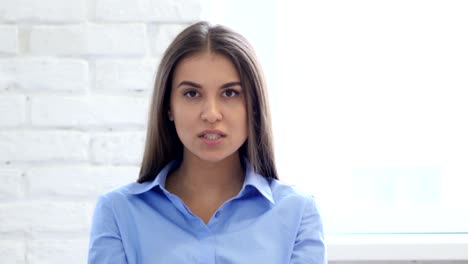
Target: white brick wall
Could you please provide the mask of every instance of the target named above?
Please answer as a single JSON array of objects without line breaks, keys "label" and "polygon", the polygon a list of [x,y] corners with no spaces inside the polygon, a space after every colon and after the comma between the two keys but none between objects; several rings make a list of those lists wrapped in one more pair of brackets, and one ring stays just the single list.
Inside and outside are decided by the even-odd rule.
[{"label": "white brick wall", "polygon": [[[49,197],[53,197],[58,198],[63,197],[86,198],[93,198],[102,193],[113,188],[115,186],[124,184],[135,180],[140,168],[136,166],[120,166],[116,167],[102,166],[85,166],[81,165],[63,166],[34,167],[26,171],[25,179],[27,188],[25,192],[28,197],[35,199],[41,199]],[[55,187],[60,185],[60,188]]]},{"label": "white brick wall", "polygon": [[0,162],[4,162],[7,166],[8,164],[18,162],[22,163],[26,162],[69,161],[88,161],[88,154],[89,136],[87,133],[68,130],[41,130],[33,129],[27,131],[17,130],[9,130],[0,132]]},{"label": "white brick wall", "polygon": [[0,25],[0,54],[16,54],[17,50],[17,34],[18,34],[16,26],[14,26]]},{"label": "white brick wall", "polygon": [[0,21],[13,22],[53,23],[74,22],[85,21],[87,12],[87,0],[76,0],[72,1],[54,0],[43,0],[39,1],[35,0],[2,0],[0,3]]},{"label": "white brick wall", "polygon": [[86,263],[88,241],[85,239],[75,239],[71,240],[56,238],[58,239],[49,239],[31,240],[28,244],[28,251],[26,256],[28,263],[42,264],[57,263],[77,264],[81,264]]},{"label": "white brick wall", "polygon": [[143,24],[120,24],[98,24],[62,25],[58,26],[54,25],[38,26],[31,27],[29,46],[31,54],[38,55],[87,56],[85,55],[100,56],[137,56],[142,57],[146,55],[146,26]]},{"label": "white brick wall", "polygon": [[115,96],[111,95],[107,96],[99,95],[76,96],[61,96],[57,95],[47,96],[39,96],[32,98],[31,107],[31,121],[33,125],[40,126],[53,126],[82,128],[92,126],[114,127],[127,126],[136,126],[141,127],[145,124],[148,106],[148,97],[124,96]]},{"label": "white brick wall", "polygon": [[123,164],[136,165],[140,164],[142,155],[143,153],[145,136],[143,132],[121,132],[117,133],[101,133],[94,136],[91,141],[91,160],[96,163],[103,164]]},{"label": "white brick wall", "polygon": [[96,0],[96,18],[101,21],[125,21],[170,22],[192,21],[197,19],[201,12],[200,0],[160,0],[156,1],[148,0],[136,0],[132,1],[124,0]]},{"label": "white brick wall", "polygon": [[148,29],[152,53],[156,56],[161,56],[174,37],[185,27],[189,24],[152,24],[148,26]]},{"label": "white brick wall", "polygon": [[12,239],[4,240],[0,238],[0,255],[3,260],[7,260],[6,264],[7,263],[15,264],[18,263],[25,263],[25,245],[24,241],[14,240]]},{"label": "white brick wall", "polygon": [[20,199],[23,195],[23,189],[25,185],[23,179],[21,170],[15,169],[3,168],[3,166],[0,170],[0,201],[13,200]]},{"label": "white brick wall", "polygon": [[2,114],[2,118],[0,120],[0,126],[18,126],[24,124],[26,120],[26,114],[25,116],[26,108],[26,97],[23,95],[3,95],[5,96],[0,95],[0,113]]},{"label": "white brick wall", "polygon": [[86,263],[89,227],[97,195],[137,179],[143,150],[149,100],[152,90],[157,65],[164,50],[177,33],[201,16],[202,0],[77,0],[73,1],[53,0],[0,0],[0,263]]},{"label": "white brick wall", "polygon": [[156,66],[159,61],[155,59],[147,60],[135,60],[107,59],[102,60],[97,60],[95,64],[95,88],[98,90],[104,90],[109,89],[113,91],[122,90],[144,91],[148,92],[152,90],[155,76]]},{"label": "white brick wall", "polygon": [[27,90],[31,92],[44,92],[48,93],[53,91],[74,92],[83,92],[89,87],[88,66],[88,62],[83,59],[55,58],[33,57],[23,58],[23,57],[7,59],[0,58],[0,92],[6,90],[16,92],[21,92],[21,90]]}]

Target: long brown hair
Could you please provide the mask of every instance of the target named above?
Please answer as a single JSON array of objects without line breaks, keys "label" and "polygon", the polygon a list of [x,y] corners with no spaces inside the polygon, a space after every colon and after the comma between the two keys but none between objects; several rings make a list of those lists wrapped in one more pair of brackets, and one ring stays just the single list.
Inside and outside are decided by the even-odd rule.
[{"label": "long brown hair", "polygon": [[163,56],[157,71],[153,94],[150,107],[145,149],[139,176],[137,181],[141,183],[154,180],[160,170],[172,160],[182,158],[183,146],[177,135],[174,124],[169,120],[168,113],[170,101],[171,85],[174,68],[180,60],[194,53],[207,51],[226,56],[235,66],[239,74],[242,87],[246,92],[247,117],[248,125],[248,138],[239,150],[240,155],[247,158],[255,172],[267,178],[278,179],[274,158],[272,131],[268,99],[264,77],[258,60],[252,47],[244,37],[230,29],[219,25],[213,26],[206,22],[199,22],[190,26],[181,32],[168,47]]}]

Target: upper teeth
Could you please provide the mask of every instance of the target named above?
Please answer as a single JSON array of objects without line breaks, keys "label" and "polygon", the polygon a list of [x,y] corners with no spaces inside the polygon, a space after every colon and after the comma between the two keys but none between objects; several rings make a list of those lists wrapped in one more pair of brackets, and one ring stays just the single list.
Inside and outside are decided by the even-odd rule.
[{"label": "upper teeth", "polygon": [[217,134],[204,134],[204,138],[211,140],[215,140],[221,137],[221,135]]}]

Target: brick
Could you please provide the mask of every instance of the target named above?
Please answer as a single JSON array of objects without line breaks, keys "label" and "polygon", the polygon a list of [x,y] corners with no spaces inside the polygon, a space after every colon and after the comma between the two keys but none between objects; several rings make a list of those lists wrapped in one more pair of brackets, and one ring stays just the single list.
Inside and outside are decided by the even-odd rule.
[{"label": "brick", "polygon": [[34,240],[28,241],[28,247],[27,258],[29,264],[41,264],[60,263],[75,264],[87,263],[88,240],[84,239],[75,239],[71,240],[61,239],[41,239],[39,240]]},{"label": "brick", "polygon": [[137,166],[132,167],[126,166],[113,167],[101,166],[97,167],[93,166],[49,166],[45,167],[30,168],[26,173],[26,179],[28,188],[27,195],[32,198],[53,197],[74,197],[89,198],[94,201],[98,195],[109,191],[115,188],[134,181],[138,178],[139,170]]},{"label": "brick", "polygon": [[35,59],[0,59],[0,90],[14,90],[43,91],[84,91],[88,86],[88,65],[86,61],[77,59]]},{"label": "brick", "polygon": [[5,203],[0,204],[0,233],[13,232],[54,232],[81,231],[85,232],[89,230],[89,224],[94,206],[94,202],[72,202],[50,201],[21,201],[23,202]]},{"label": "brick", "polygon": [[0,25],[0,54],[5,54],[9,55],[9,54],[13,55],[17,53],[18,49],[18,31],[16,26],[2,25]]},{"label": "brick", "polygon": [[25,244],[23,241],[11,240],[2,240],[4,239],[0,240],[0,254],[2,261],[2,263],[7,263],[11,264],[18,263],[26,263],[25,254]]},{"label": "brick", "polygon": [[92,161],[97,163],[112,164],[128,164],[137,165],[141,164],[145,141],[145,132],[123,132],[117,133],[96,135],[91,140],[91,151]]},{"label": "brick", "polygon": [[59,0],[43,0],[39,1],[33,0],[2,0],[0,3],[0,21],[19,22],[66,22],[77,22],[86,20],[87,10],[87,0],[81,0],[67,1]]},{"label": "brick", "polygon": [[32,124],[42,126],[55,126],[78,127],[98,126],[113,127],[125,125],[142,126],[146,123],[147,118],[148,98],[142,98],[126,96],[77,96],[73,97],[53,96],[43,96],[32,98]]},{"label": "brick", "polygon": [[31,29],[30,40],[29,45],[31,53],[35,55],[71,55],[80,56],[89,55],[93,56],[108,55],[132,55],[137,56],[146,54],[146,29],[144,25],[138,24],[117,24],[113,25],[109,24],[101,25],[92,24],[90,25],[44,26],[36,26]]},{"label": "brick", "polygon": [[169,45],[179,33],[184,29],[190,24],[152,24],[148,26],[148,36],[150,40],[150,44],[151,50],[153,55],[158,56],[162,56],[162,55]]},{"label": "brick", "polygon": [[146,0],[137,0],[133,1],[119,0],[96,0],[96,19],[103,21],[142,21],[146,22],[150,21],[165,22],[171,22],[175,21],[179,22],[184,21],[195,21],[200,19],[202,9],[201,0],[160,0],[156,1]]},{"label": "brick", "polygon": [[6,200],[18,198],[22,196],[23,194],[22,188],[23,184],[22,171],[20,170],[14,169],[0,168],[0,200]]},{"label": "brick", "polygon": [[86,40],[86,26],[75,25],[57,26],[46,25],[44,26],[35,26],[31,28],[29,42],[29,52],[34,55],[84,55],[87,53]]},{"label": "brick", "polygon": [[92,55],[145,55],[147,42],[146,29],[144,25],[134,24],[118,24],[116,25],[95,25],[89,28],[87,34],[88,52]]},{"label": "brick", "polygon": [[25,96],[16,95],[12,96],[4,95],[6,96],[0,96],[0,111],[1,115],[0,122],[0,126],[17,126],[25,123],[26,115],[26,100]]},{"label": "brick", "polygon": [[88,160],[88,146],[89,138],[85,133],[73,131],[60,131],[0,131],[0,161],[48,161],[52,160],[83,161]]},{"label": "brick", "polygon": [[95,75],[96,85],[96,89],[103,90],[124,90],[147,91],[152,91],[153,88],[155,75],[157,64],[156,60],[97,60],[96,63]]}]

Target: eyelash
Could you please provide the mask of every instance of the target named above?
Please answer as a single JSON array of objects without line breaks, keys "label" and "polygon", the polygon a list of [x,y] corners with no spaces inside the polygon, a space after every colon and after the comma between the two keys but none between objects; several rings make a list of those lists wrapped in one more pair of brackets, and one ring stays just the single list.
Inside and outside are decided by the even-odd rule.
[{"label": "eyelash", "polygon": [[[240,93],[240,92],[233,89],[227,89],[223,91],[223,95],[226,95],[226,97],[234,97],[239,95]],[[235,95],[231,96],[227,96],[226,94],[227,92],[231,92]]]},{"label": "eyelash", "polygon": [[[227,97],[229,98],[238,96],[240,93],[239,91],[232,89],[227,89],[223,91],[223,96]],[[183,96],[190,98],[199,97],[200,95],[200,93],[196,90],[188,90],[183,93]],[[227,91],[228,92],[234,93],[230,96],[226,95]],[[195,93],[195,95],[192,94]]]},{"label": "eyelash", "polygon": [[[188,90],[183,93],[183,94],[185,97],[192,98],[199,96],[199,93],[195,90]],[[196,95],[194,96],[189,96],[190,93],[196,93]]]}]

